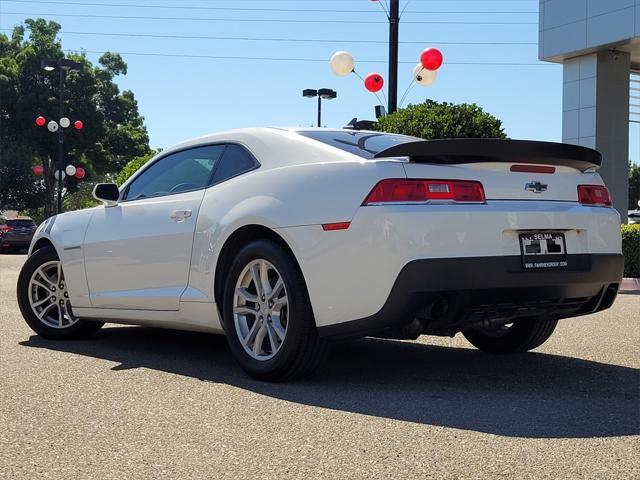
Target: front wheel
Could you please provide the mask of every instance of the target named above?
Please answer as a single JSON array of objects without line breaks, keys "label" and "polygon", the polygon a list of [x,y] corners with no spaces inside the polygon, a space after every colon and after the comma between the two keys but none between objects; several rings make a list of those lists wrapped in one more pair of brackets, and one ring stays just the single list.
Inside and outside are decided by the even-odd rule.
[{"label": "front wheel", "polygon": [[259,240],[246,245],[238,254],[228,272],[223,302],[223,319],[228,342],[234,356],[244,370],[257,379],[271,381],[294,380],[310,375],[321,363],[327,351],[327,343],[318,336],[305,284],[301,274],[290,256],[282,247],[271,241]]},{"label": "front wheel", "polygon": [[543,318],[539,319],[523,319],[508,325],[504,325],[500,327],[491,329],[483,328],[475,328],[466,330],[462,333],[468,341],[480,350],[490,353],[497,354],[501,354],[525,352],[536,348],[542,345],[552,334],[557,324],[557,319],[553,318]]},{"label": "front wheel", "polygon": [[20,310],[26,322],[33,331],[46,338],[58,339],[77,338],[89,335],[101,328],[103,323],[82,320],[74,316],[71,307],[65,279],[61,263],[54,248],[49,246],[38,250],[29,257],[23,266],[19,275],[17,286],[17,297]]}]

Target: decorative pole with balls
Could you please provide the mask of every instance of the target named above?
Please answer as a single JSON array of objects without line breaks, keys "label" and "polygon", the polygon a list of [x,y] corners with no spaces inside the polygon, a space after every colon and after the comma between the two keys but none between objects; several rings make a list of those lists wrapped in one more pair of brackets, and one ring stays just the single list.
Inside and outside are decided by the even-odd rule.
[{"label": "decorative pole with balls", "polygon": [[[64,167],[63,130],[70,125],[69,119],[64,116],[64,80],[67,72],[71,70],[82,70],[83,64],[66,58],[62,58],[57,60],[41,60],[41,66],[45,71],[50,72],[57,70],[59,71],[59,81],[58,92],[59,114],[60,126],[64,128],[59,130],[58,123],[54,121],[50,121],[48,125],[49,132],[58,132],[58,162],[56,176],[58,181],[57,204],[57,212],[62,214],[62,181],[64,178]],[[74,123],[74,127],[78,130],[82,128],[82,122],[78,120]],[[66,119],[66,126],[61,122]],[[77,126],[79,121],[80,127]]]},{"label": "decorative pole with balls", "polygon": [[[79,180],[85,177],[86,173],[84,168],[71,165],[64,166],[62,145],[62,136],[58,133],[59,156],[55,175],[54,176],[58,183],[57,196],[57,213],[62,213],[62,183],[66,175],[70,176],[74,176]],[[60,132],[72,125],[70,119],[66,117],[60,118],[58,122],[51,120],[48,123],[44,116],[38,116],[35,120],[35,126],[42,127],[46,126],[48,131],[52,133]],[[41,165],[32,166],[32,172],[37,176],[41,176],[44,172],[44,167]],[[84,127],[84,123],[80,120],[73,121],[73,128],[78,131]]]}]

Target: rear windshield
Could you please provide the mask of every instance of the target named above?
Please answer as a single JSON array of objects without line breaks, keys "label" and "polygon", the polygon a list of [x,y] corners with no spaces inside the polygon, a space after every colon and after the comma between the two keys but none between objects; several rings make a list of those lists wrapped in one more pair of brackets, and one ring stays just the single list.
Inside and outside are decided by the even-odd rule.
[{"label": "rear windshield", "polygon": [[297,131],[301,135],[313,139],[359,156],[368,159],[373,159],[376,154],[386,149],[399,144],[417,141],[421,139],[415,137],[393,134],[371,132],[351,131],[339,131],[311,130],[309,131]]},{"label": "rear windshield", "polygon": [[6,224],[11,227],[31,227],[35,225],[34,221],[32,220],[6,220]]}]

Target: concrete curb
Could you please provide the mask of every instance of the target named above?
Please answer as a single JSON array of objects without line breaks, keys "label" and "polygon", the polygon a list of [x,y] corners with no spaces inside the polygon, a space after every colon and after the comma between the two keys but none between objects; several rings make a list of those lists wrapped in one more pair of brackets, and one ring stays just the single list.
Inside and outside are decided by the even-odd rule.
[{"label": "concrete curb", "polygon": [[624,278],[620,286],[619,291],[621,293],[633,293],[640,294],[640,278]]}]

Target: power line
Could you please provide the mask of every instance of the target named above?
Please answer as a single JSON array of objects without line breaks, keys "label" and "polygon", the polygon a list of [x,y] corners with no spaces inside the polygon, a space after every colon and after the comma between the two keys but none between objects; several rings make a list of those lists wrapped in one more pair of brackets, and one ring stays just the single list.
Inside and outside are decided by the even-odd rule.
[{"label": "power line", "polygon": [[[68,31],[60,31],[59,34],[69,35],[108,36],[125,37],[148,38],[184,39],[205,40],[221,40],[244,41],[273,42],[312,43],[334,43],[341,44],[348,43],[371,44],[387,44],[387,40],[349,39],[319,39],[299,38],[245,37],[209,36],[185,35],[155,34],[122,33],[110,32],[90,32]],[[401,44],[438,45],[477,45],[481,46],[500,45],[516,46],[521,45],[537,45],[537,42],[468,42],[422,41],[400,41]],[[0,30],[9,32],[14,30],[5,28]]]},{"label": "power line", "polygon": [[[328,63],[328,59],[310,58],[272,57],[229,56],[215,55],[176,54],[149,52],[117,52],[122,55],[162,57],[185,58],[210,59],[231,60],[273,61],[310,62],[323,62]],[[446,66],[459,65],[469,66],[473,65],[480,66],[558,66],[558,64],[546,63],[541,62],[533,63],[501,62],[446,62]],[[386,60],[358,60],[358,63],[386,63]],[[108,52],[103,51],[83,50],[79,53],[103,54]],[[415,64],[415,61],[400,61],[401,64]],[[67,53],[74,53],[74,49],[67,49]]]},{"label": "power line", "polygon": [[[142,8],[186,10],[231,11],[285,12],[338,13],[352,13],[379,14],[380,12],[374,9],[342,9],[338,10],[334,9],[318,9],[314,8],[308,9],[270,7],[272,8],[258,7],[231,7],[168,5],[146,4],[107,3],[89,2],[79,2],[55,0],[4,0],[5,2],[18,3],[41,4],[70,5],[79,5],[86,6],[128,8]],[[427,11],[405,10],[404,13],[427,14],[463,14],[467,13],[474,14],[538,14],[538,11]]]},{"label": "power line", "polygon": [[[348,20],[295,19],[257,19],[235,18],[213,18],[191,17],[163,17],[141,16],[117,15],[75,14],[44,13],[24,12],[3,12],[4,15],[50,16],[59,17],[100,18],[132,19],[143,20],[161,20],[184,21],[201,21],[224,22],[256,22],[279,23],[327,23],[334,24],[338,23],[345,24],[388,24],[388,21]],[[403,24],[436,24],[459,25],[537,25],[538,22],[515,22],[491,21],[403,21]]]}]

